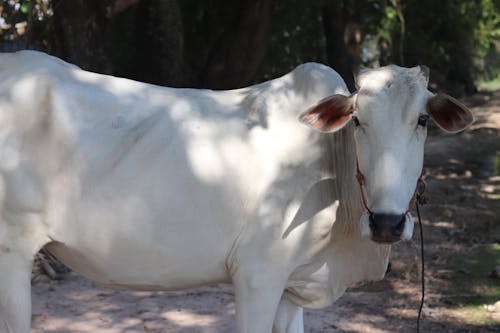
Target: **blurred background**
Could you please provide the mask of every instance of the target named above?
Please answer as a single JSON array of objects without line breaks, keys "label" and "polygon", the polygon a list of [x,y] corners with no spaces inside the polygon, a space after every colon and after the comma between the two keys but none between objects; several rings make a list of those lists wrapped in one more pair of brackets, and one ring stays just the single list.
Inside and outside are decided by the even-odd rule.
[{"label": "blurred background", "polygon": [[[28,49],[44,51],[88,70],[167,86],[224,89],[238,88],[280,76],[302,63],[310,61],[325,63],[338,71],[353,92],[355,73],[362,67],[374,67],[394,63],[402,66],[427,65],[431,70],[430,90],[443,91],[460,98],[475,114],[476,123],[461,134],[447,135],[430,125],[426,147],[424,177],[428,184],[428,204],[422,209],[425,246],[427,295],[423,313],[422,332],[487,333],[500,331],[500,0],[0,0],[0,52]],[[33,333],[100,332],[139,332],[234,333],[234,300],[230,286],[214,286],[165,294],[161,292],[119,292],[99,287],[65,268],[44,249],[38,255],[33,274]],[[393,247],[392,264],[384,280],[351,288],[339,301],[324,309],[304,312],[307,333],[389,333],[414,331],[420,298],[420,236],[416,231],[413,241],[399,243]]]},{"label": "blurred background", "polygon": [[354,89],[353,76],[360,66],[380,66],[392,63],[404,66],[424,64],[431,68],[432,88],[444,90],[455,95],[471,94],[487,82],[486,87],[499,86],[500,62],[500,0],[239,0],[2,0],[0,7],[0,51],[10,51],[27,48],[44,51],[91,71],[126,77],[166,86],[223,89],[236,88],[282,75],[301,63],[311,61],[324,63],[336,69],[345,79],[350,89]]}]

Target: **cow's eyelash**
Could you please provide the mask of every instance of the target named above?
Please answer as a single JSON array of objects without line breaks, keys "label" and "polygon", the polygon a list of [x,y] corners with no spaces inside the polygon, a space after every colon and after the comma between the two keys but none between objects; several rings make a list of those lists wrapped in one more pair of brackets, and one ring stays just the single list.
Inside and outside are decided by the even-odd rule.
[{"label": "cow's eyelash", "polygon": [[353,116],[352,119],[356,127],[359,127],[360,125],[359,119],[355,116]]},{"label": "cow's eyelash", "polygon": [[428,115],[420,115],[418,119],[418,125],[425,127],[427,124],[429,117]]}]

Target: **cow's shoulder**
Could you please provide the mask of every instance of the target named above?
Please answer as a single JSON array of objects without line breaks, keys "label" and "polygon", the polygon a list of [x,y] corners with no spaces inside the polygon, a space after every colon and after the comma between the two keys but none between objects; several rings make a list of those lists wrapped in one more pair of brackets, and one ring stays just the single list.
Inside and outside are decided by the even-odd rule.
[{"label": "cow's shoulder", "polygon": [[324,97],[336,93],[348,95],[349,91],[342,77],[333,69],[323,64],[310,62],[298,66],[290,73],[292,74],[295,88],[298,92],[307,96],[311,94],[313,98],[317,98],[317,96]]},{"label": "cow's shoulder", "polygon": [[348,95],[349,93],[344,81],[338,73],[326,65],[310,62],[299,65],[291,71],[279,77],[241,90],[245,97],[240,105],[247,112],[250,123],[265,124],[265,118],[272,114],[278,114],[281,119],[286,113],[295,119],[298,114],[321,99],[334,93],[341,93]]},{"label": "cow's shoulder", "polygon": [[330,67],[326,65],[320,63],[312,62],[306,62],[295,67],[293,71],[296,75],[306,79],[313,78],[319,79],[323,80],[329,77],[333,77],[337,79],[341,79],[340,75],[336,71]]}]

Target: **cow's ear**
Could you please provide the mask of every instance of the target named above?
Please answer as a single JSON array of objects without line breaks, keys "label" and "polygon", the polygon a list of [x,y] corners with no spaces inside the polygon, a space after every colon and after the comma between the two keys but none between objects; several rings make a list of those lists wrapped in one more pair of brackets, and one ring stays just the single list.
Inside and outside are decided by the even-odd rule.
[{"label": "cow's ear", "polygon": [[427,103],[427,112],[442,129],[448,132],[455,133],[463,130],[474,122],[474,117],[470,110],[464,105],[454,98],[442,93],[438,93],[429,99]]},{"label": "cow's ear", "polygon": [[335,94],[324,99],[314,106],[305,111],[299,116],[299,120],[303,123],[322,132],[333,132],[342,128],[352,117],[355,107],[355,96],[346,96],[338,94]]}]

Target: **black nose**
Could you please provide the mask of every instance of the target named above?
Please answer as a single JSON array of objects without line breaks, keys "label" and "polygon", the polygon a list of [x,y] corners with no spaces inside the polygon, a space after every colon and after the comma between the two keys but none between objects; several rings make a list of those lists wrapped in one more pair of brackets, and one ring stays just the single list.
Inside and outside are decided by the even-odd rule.
[{"label": "black nose", "polygon": [[383,243],[393,243],[399,241],[404,230],[405,222],[406,218],[404,214],[399,215],[397,214],[372,213],[369,217],[369,222],[370,228],[372,232],[372,240],[376,242]]}]

